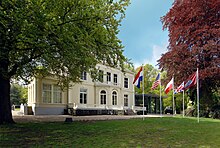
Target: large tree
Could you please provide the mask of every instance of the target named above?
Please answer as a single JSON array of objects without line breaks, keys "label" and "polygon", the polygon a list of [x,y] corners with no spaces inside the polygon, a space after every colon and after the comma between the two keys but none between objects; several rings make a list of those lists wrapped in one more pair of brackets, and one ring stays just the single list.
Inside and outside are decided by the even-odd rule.
[{"label": "large tree", "polygon": [[213,90],[217,90],[220,85],[220,12],[220,0],[175,0],[172,7],[166,15],[161,18],[163,25],[163,29],[168,29],[169,33],[169,41],[168,52],[162,55],[161,59],[159,61],[159,65],[162,69],[167,71],[168,81],[174,74],[176,86],[182,83],[182,81],[186,81],[189,76],[196,71],[197,67],[199,69],[200,89],[201,94],[202,98],[207,98],[202,101],[208,100]]},{"label": "large tree", "polygon": [[5,1],[0,0],[0,124],[7,123],[13,123],[10,101],[10,80],[13,78],[22,78],[26,80],[35,75],[47,72],[51,72],[59,78],[60,82],[74,81],[78,81],[81,71],[94,71],[96,63],[104,62],[112,66],[119,66],[123,67],[123,63],[126,59],[123,55],[121,41],[117,38],[118,28],[122,19],[123,19],[126,6],[129,4],[129,0],[119,0],[115,1],[111,0],[3,0]]}]

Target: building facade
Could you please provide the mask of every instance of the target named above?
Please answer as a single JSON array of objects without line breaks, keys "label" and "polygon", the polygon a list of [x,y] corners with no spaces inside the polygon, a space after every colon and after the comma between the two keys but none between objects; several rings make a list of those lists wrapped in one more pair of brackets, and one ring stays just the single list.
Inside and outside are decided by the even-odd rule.
[{"label": "building facade", "polygon": [[76,115],[107,114],[122,114],[125,112],[134,108],[134,87],[132,83],[134,77],[134,73],[128,70],[123,73],[120,69],[108,67],[104,65],[98,64],[97,67],[99,70],[99,80],[93,81],[89,74],[85,72],[82,72],[81,81],[80,83],[71,83],[70,88],[64,91],[57,85],[57,80],[51,77],[39,78],[34,78],[32,82],[28,85],[28,105],[34,115],[53,114],[65,114],[67,113]]}]

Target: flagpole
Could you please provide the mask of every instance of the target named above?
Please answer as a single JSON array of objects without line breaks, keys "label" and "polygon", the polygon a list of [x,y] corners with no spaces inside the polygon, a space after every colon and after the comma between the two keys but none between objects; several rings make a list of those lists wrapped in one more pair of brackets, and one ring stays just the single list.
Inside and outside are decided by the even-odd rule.
[{"label": "flagpole", "polygon": [[159,82],[160,88],[160,114],[162,118],[162,104],[161,91],[161,77],[160,79],[160,84]]},{"label": "flagpole", "polygon": [[142,84],[142,89],[143,89],[142,93],[143,99],[143,121],[144,119],[144,66],[142,65],[143,74],[143,78],[141,79],[143,79]]},{"label": "flagpole", "polygon": [[185,114],[184,105],[184,95],[185,91],[183,89],[183,118]]},{"label": "flagpole", "polygon": [[198,67],[197,69],[196,75],[197,87],[197,105],[198,113],[197,111],[198,124],[199,122],[199,78]]},{"label": "flagpole", "polygon": [[175,111],[175,107],[174,94],[174,74],[173,77],[173,83],[172,81],[173,85],[172,84],[173,88],[173,115],[177,114],[176,113]]}]

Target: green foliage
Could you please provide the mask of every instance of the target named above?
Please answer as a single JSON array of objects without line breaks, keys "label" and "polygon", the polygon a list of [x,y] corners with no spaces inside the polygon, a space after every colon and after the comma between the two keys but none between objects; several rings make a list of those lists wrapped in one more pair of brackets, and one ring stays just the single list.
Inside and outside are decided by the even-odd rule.
[{"label": "green foliage", "polygon": [[11,104],[18,105],[27,103],[28,96],[28,92],[27,88],[24,87],[18,84],[12,84],[10,90],[10,94]]},{"label": "green foliage", "polygon": [[21,96],[18,86],[19,85],[12,85],[11,87],[10,94],[11,104],[15,104],[16,105],[20,104],[20,100]]},{"label": "green foliage", "polygon": [[220,119],[220,105],[216,105],[211,108],[210,117],[214,118],[214,119],[218,118],[216,119]]},{"label": "green foliage", "polygon": [[[147,94],[155,94],[159,96],[160,94],[160,89],[159,85],[153,90],[151,89],[152,85],[155,81],[156,77],[157,77],[158,73],[160,73],[161,83],[161,94],[163,102],[163,106],[165,107],[168,106],[172,106],[173,103],[172,98],[172,93],[165,94],[164,90],[165,88],[167,77],[166,71],[160,72],[161,71],[155,68],[151,65],[150,64],[146,64],[145,66],[144,64],[144,93]],[[140,89],[136,87],[135,88],[135,93],[138,94],[142,94],[143,92],[142,82],[141,85]],[[136,70],[136,74],[139,71],[140,67],[139,66]]]},{"label": "green foliage", "polygon": [[[215,91],[219,89],[220,83],[220,77],[219,58],[220,54],[219,49],[220,46],[219,41],[220,36],[219,31],[220,26],[219,15],[219,9],[220,3],[215,0],[193,0],[175,0],[172,7],[166,15],[161,18],[163,25],[163,29],[168,29],[169,33],[169,41],[168,52],[162,55],[160,59],[158,64],[162,69],[167,71],[167,77],[170,79],[174,74],[175,78],[175,83],[181,83],[184,81],[186,82],[190,75],[195,72],[198,67],[199,70],[200,92],[200,98],[203,109],[210,107],[214,104],[220,102],[214,102],[217,100],[212,96]],[[194,101],[194,93],[192,90],[190,94],[190,99]]]},{"label": "green foliage", "polygon": [[117,36],[118,32],[119,32],[118,27],[125,16],[125,12],[126,8],[129,4],[129,0],[119,0],[115,1],[111,0],[5,0],[0,2],[0,95],[0,124],[5,123],[13,123],[11,112],[9,83],[11,79],[22,79],[28,82],[35,76],[46,76],[50,73],[57,76],[60,85],[64,87],[68,87],[70,81],[74,82],[78,82],[82,71],[92,72],[96,70],[97,63],[104,63],[110,66],[123,68],[124,63],[127,59],[123,55],[123,46]]},{"label": "green foliage", "polygon": [[163,106],[165,107],[169,106],[172,107],[173,106],[172,103],[173,99],[172,101],[172,96],[168,96],[168,97],[163,99]]},{"label": "green foliage", "polygon": [[24,145],[27,147],[88,147],[101,147],[105,148],[114,147],[220,147],[220,129],[220,120],[206,119],[201,119],[199,125],[196,118],[171,118],[165,117],[163,118],[147,118],[144,120],[140,119],[103,121],[89,121],[79,122],[75,121],[69,124],[61,123],[22,123],[11,126],[12,125],[4,125],[0,127],[0,147],[23,147]]},{"label": "green foliage", "polygon": [[[22,0],[24,1],[17,0],[13,1],[9,0],[5,0],[0,3],[0,19],[1,37],[0,48],[3,56],[0,56],[0,60],[6,58],[9,69],[8,70],[4,69],[6,77],[22,78],[26,80],[35,75],[45,73],[44,69],[58,76],[62,82],[66,82],[70,80],[78,82],[81,71],[93,71],[97,63],[104,62],[111,66],[118,66],[123,67],[123,65],[126,60],[122,53],[122,46],[121,42],[117,37],[118,31],[119,33],[118,27],[125,16],[124,14],[126,7],[129,3],[129,0],[121,0],[117,1],[107,0],[69,0],[65,1],[55,0]],[[44,67],[39,70],[39,66]]]},{"label": "green foliage", "polygon": [[[160,94],[160,90],[159,86],[154,90],[151,89],[152,85],[155,80],[157,75],[160,71],[155,68],[151,65],[150,64],[146,64],[145,66],[144,64],[144,90],[145,94],[151,93],[154,94],[158,94],[158,95]],[[143,91],[142,82],[141,85],[140,89],[136,87],[135,88],[135,92],[138,94],[142,94]],[[166,76],[164,71],[162,74],[161,72],[161,79],[162,79]],[[136,70],[136,74],[139,71],[140,67],[139,66]],[[160,88],[163,89],[163,88],[164,87]]]}]

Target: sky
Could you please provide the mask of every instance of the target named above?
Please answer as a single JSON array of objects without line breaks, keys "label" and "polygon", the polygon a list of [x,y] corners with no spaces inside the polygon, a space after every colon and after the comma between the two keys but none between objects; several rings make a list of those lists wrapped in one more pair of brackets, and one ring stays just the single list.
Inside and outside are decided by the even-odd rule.
[{"label": "sky", "polygon": [[135,68],[144,64],[150,64],[156,67],[157,61],[161,56],[161,54],[167,52],[168,40],[168,30],[162,31],[162,23],[159,18],[163,16],[168,12],[172,5],[173,0],[131,0],[131,4],[127,8],[126,13],[125,11],[126,16],[123,20],[119,29],[120,31],[118,35],[119,39],[121,40],[124,47],[124,55],[134,64]]}]

